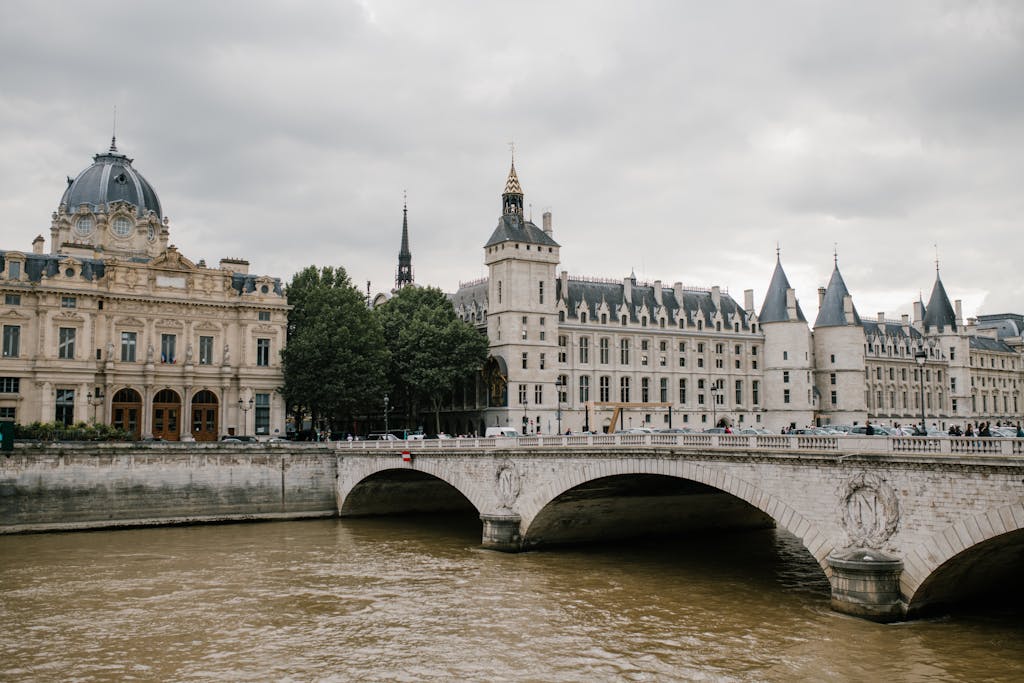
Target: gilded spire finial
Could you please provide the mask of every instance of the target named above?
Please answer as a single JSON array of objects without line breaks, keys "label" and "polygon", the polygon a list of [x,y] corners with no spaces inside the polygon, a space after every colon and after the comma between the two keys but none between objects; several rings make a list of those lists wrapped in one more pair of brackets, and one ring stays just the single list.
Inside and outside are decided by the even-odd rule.
[{"label": "gilded spire finial", "polygon": [[777,257],[777,261],[781,261],[781,249],[780,242],[777,241],[776,251]]},{"label": "gilded spire finial", "polygon": [[838,265],[838,259],[837,242],[834,242],[834,265],[837,269]]},{"label": "gilded spire finial", "polygon": [[934,244],[935,253],[935,257],[936,273],[938,278],[939,272],[939,253],[937,243]]}]

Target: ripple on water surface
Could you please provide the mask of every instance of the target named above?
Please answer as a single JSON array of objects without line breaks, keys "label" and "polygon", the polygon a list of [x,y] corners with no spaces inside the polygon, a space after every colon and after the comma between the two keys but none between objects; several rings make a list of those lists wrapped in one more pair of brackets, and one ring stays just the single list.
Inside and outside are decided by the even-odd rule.
[{"label": "ripple on water surface", "polygon": [[576,548],[510,555],[479,550],[480,523],[472,520],[394,518],[190,527],[0,538],[0,680],[474,680],[602,681],[607,680],[849,680],[854,679],[1011,680],[1024,678],[1024,633],[1015,613],[880,626],[829,611],[828,582],[796,538],[775,531],[678,539],[646,545]]}]

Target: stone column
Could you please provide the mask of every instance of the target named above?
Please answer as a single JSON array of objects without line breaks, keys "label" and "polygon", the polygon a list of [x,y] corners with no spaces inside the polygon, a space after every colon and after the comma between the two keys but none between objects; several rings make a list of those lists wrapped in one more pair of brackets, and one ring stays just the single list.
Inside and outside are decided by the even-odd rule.
[{"label": "stone column", "polygon": [[489,514],[481,514],[480,518],[483,524],[482,543],[483,548],[505,552],[519,552],[521,548],[520,526],[521,519],[519,515],[509,511]]},{"label": "stone column", "polygon": [[905,605],[901,602],[900,585],[900,575],[903,569],[903,561],[876,550],[864,549],[848,549],[830,555],[827,561],[832,570],[831,585],[832,589],[831,606],[836,611],[880,622],[889,622],[901,619],[905,614]]}]

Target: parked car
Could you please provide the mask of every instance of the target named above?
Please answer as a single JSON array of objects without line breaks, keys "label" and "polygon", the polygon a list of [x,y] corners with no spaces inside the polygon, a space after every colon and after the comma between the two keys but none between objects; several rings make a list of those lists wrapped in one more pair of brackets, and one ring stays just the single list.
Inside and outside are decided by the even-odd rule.
[{"label": "parked car", "polygon": [[366,438],[366,440],[371,441],[399,441],[398,437],[390,433],[385,432],[383,433],[370,433]]},{"label": "parked car", "polygon": [[516,429],[511,427],[487,427],[485,431],[485,437],[497,437],[518,438],[520,435]]},{"label": "parked car", "polygon": [[221,442],[232,443],[254,443],[259,440],[253,435],[225,435],[221,437]]}]

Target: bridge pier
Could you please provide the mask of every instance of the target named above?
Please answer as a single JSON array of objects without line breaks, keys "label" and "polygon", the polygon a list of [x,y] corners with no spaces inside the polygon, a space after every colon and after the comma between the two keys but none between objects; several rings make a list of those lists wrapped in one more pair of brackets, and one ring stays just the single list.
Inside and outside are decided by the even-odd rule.
[{"label": "bridge pier", "polygon": [[902,560],[874,550],[860,548],[847,550],[829,556],[827,561],[832,570],[831,585],[831,606],[836,611],[880,622],[891,622],[903,618],[906,610],[900,599],[900,575],[903,569]]},{"label": "bridge pier", "polygon": [[521,519],[519,515],[511,512],[499,512],[490,514],[484,513],[479,516],[483,524],[482,539],[482,548],[506,552],[518,552],[522,549],[521,544],[520,527]]}]

